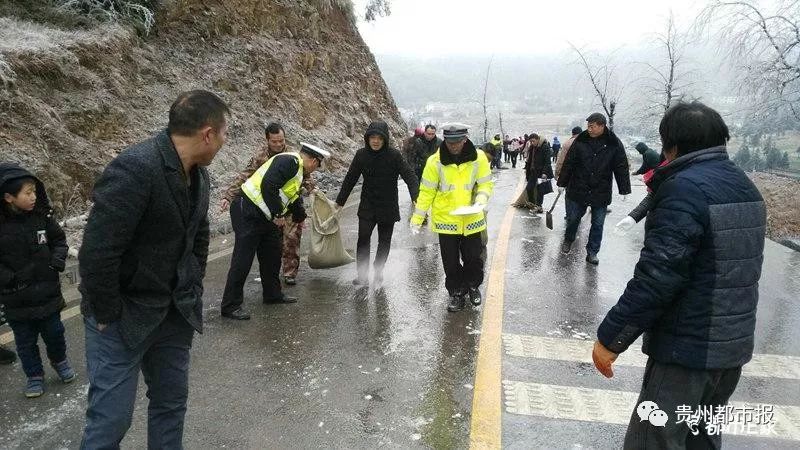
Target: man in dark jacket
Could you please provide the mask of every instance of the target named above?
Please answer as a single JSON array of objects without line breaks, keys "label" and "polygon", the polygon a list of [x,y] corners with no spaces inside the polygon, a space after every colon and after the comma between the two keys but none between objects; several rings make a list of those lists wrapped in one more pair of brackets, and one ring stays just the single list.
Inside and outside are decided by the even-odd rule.
[{"label": "man in dark jacket", "polygon": [[661,159],[658,153],[652,149],[651,149],[643,142],[638,142],[635,147],[638,152],[642,155],[643,161],[641,167],[632,175],[642,175],[651,169],[655,169],[661,163]]},{"label": "man in dark jacket", "polygon": [[[605,377],[613,377],[612,362],[644,332],[643,352],[649,356],[638,404],[644,401],[655,402],[660,410],[672,415],[680,405],[717,410],[726,404],[738,383],[742,366],[752,358],[759,282],[762,267],[766,225],[765,203],[756,187],[728,157],[726,146],[729,137],[728,128],[717,112],[698,102],[677,104],[666,112],[659,129],[665,155],[670,163],[657,170],[651,184],[654,190],[653,206],[646,220],[644,247],[634,273],[618,303],[609,311],[599,328],[592,359]],[[656,448],[720,448],[721,436],[705,430],[694,435],[686,425],[671,420],[662,428],[641,420],[634,411],[625,439],[625,449]]]},{"label": "man in dark jacket", "polygon": [[558,136],[554,136],[553,142],[552,145],[552,163],[556,163],[558,156],[558,154],[561,149],[561,144],[559,139]]},{"label": "man in dark jacket", "polygon": [[369,257],[371,236],[377,224],[378,230],[378,246],[374,263],[374,282],[379,286],[383,280],[383,270],[390,250],[394,224],[400,220],[397,179],[401,176],[407,186],[412,203],[416,201],[419,191],[419,182],[413,171],[403,158],[400,152],[390,146],[388,125],[380,120],[370,124],[364,135],[365,146],[357,151],[352,161],[336,200],[339,209],[343,206],[360,177],[364,177],[358,214],[359,226],[356,256],[358,273],[354,284],[363,286],[369,284]]},{"label": "man in dark jacket", "polygon": [[425,125],[424,133],[422,136],[415,139],[412,152],[413,160],[407,161],[413,168],[418,181],[422,177],[422,172],[429,157],[437,151],[442,141],[436,135],[437,128],[431,124]]},{"label": "man in dark jacket", "polygon": [[181,93],[169,109],[169,127],[154,136],[121,152],[106,168],[94,187],[93,202],[79,254],[82,298],[81,309],[84,314],[87,368],[90,383],[86,416],[87,421],[81,449],[118,448],[131,423],[140,369],[148,387],[148,448],[181,448],[188,389],[189,352],[195,331],[202,332],[202,296],[209,241],[208,207],[209,201],[209,176],[206,168],[226,141],[228,108],[220,98],[206,90]]},{"label": "man in dark jacket", "polygon": [[595,265],[599,263],[597,256],[601,246],[606,209],[611,202],[612,176],[616,178],[619,194],[625,196],[631,193],[627,158],[622,143],[613,132],[606,127],[606,118],[600,113],[593,113],[587,119],[587,130],[579,134],[571,145],[558,178],[559,191],[566,189],[566,202],[567,222],[562,252],[569,253],[576,236],[581,219],[587,208],[591,206],[591,227],[586,247],[587,252],[586,261]]}]

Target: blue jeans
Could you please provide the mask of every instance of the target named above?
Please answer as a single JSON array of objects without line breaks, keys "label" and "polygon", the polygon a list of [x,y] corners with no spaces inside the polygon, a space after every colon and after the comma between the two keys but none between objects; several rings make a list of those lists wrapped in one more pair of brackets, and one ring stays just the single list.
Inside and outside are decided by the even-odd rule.
[{"label": "blue jeans", "polygon": [[[601,245],[603,233],[603,229],[607,206],[605,205],[591,206],[591,226],[588,240],[586,246],[587,252],[595,254],[599,252]],[[577,232],[581,219],[586,212],[587,206],[583,205],[566,198],[566,209],[567,217],[566,222],[565,241],[571,242],[575,240]]]},{"label": "blue jeans", "polygon": [[45,318],[20,321],[9,320],[9,325],[13,332],[16,344],[16,348],[26,377],[41,377],[44,373],[38,345],[38,339],[40,335],[45,344],[47,356],[52,365],[66,360],[66,344],[64,334],[65,330],[60,318],[60,314],[56,312]]},{"label": "blue jeans", "polygon": [[86,416],[86,425],[80,449],[118,449],[120,444],[131,424],[140,369],[147,387],[148,407],[148,449],[182,449],[183,426],[188,394],[188,372],[191,346],[194,330],[176,310],[172,309],[164,320],[139,348],[131,349],[126,346],[121,337],[118,322],[111,323],[100,332],[94,317],[85,317],[87,374],[90,383]]}]

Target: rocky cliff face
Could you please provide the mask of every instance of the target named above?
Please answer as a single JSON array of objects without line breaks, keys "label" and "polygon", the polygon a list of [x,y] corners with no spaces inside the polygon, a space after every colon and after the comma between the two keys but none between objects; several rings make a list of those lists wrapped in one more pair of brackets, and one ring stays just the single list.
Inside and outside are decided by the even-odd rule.
[{"label": "rocky cliff face", "polygon": [[50,195],[63,217],[85,211],[93,183],[107,162],[125,147],[152,134],[166,125],[168,107],[180,91],[201,88],[219,93],[233,109],[228,143],[210,168],[214,189],[213,200],[264,141],[263,122],[276,119],[286,125],[288,142],[294,149],[300,140],[318,143],[336,153],[328,170],[340,174],[356,148],[363,145],[362,133],[371,119],[385,119],[399,138],[403,130],[402,120],[371,53],[357,31],[348,2],[340,0],[164,0],[156,13],[156,25],[148,36],[140,36],[135,29],[116,24],[71,23],[55,12],[26,6],[27,0],[10,0],[0,10],[0,160],[15,160],[37,172],[49,186]]}]

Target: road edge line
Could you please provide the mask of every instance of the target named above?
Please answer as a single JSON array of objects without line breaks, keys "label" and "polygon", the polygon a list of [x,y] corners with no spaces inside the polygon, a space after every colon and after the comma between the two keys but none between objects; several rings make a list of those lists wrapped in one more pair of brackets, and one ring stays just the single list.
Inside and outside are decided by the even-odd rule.
[{"label": "road edge line", "polygon": [[[486,298],[482,319],[472,405],[470,433],[470,449],[500,449],[502,440],[502,382],[501,378],[502,356],[502,330],[505,275],[505,270],[512,224],[515,213],[515,208],[509,205],[507,209],[496,240],[486,292]],[[520,192],[525,182],[520,182],[514,192]]]}]

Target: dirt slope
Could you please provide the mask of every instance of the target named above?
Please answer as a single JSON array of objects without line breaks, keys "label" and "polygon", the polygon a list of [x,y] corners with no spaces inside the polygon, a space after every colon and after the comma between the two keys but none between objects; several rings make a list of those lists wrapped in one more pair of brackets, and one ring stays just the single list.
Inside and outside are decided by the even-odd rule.
[{"label": "dirt slope", "polygon": [[386,119],[395,133],[402,133],[402,121],[373,57],[357,31],[346,3],[340,0],[165,0],[156,14],[156,27],[144,38],[131,27],[78,20],[53,11],[27,6],[26,0],[8,0],[0,8],[0,160],[15,160],[30,167],[45,180],[61,216],[83,213],[93,182],[106,163],[125,147],[152,134],[166,125],[168,106],[180,91],[202,87],[219,93],[234,109],[229,143],[211,167],[215,203],[220,191],[263,141],[263,123],[273,118],[284,122],[291,145],[303,140],[322,144],[336,153],[330,166],[333,172],[340,172],[358,145],[364,145],[361,135],[371,119]]}]

